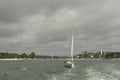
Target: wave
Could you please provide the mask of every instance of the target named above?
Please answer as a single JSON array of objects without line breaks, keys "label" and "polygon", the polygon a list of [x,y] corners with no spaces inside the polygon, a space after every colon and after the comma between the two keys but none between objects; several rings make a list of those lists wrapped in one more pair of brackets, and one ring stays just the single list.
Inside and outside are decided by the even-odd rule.
[{"label": "wave", "polygon": [[74,71],[74,69],[66,69],[63,74],[53,74],[49,76],[48,75],[48,80],[73,80],[73,76],[74,77],[78,75],[80,74],[75,74]]},{"label": "wave", "polygon": [[[115,75],[108,73],[109,72],[104,69],[104,72],[96,69],[93,68],[95,67],[91,67],[91,68],[86,69],[86,72],[87,76],[86,74],[87,80],[119,80],[119,77],[116,77]],[[111,71],[112,71],[112,70],[111,69]],[[113,69],[113,71],[114,71],[114,70]]]}]

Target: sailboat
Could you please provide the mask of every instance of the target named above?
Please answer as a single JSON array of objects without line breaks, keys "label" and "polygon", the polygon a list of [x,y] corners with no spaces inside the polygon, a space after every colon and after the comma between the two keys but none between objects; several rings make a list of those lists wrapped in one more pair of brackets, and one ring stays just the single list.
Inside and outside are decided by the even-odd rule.
[{"label": "sailboat", "polygon": [[64,67],[70,68],[74,68],[75,67],[73,57],[73,50],[74,38],[74,30],[73,28],[72,35],[71,47],[70,60],[66,61],[64,61]]},{"label": "sailboat", "polygon": [[100,52],[100,59],[102,59],[103,55],[103,51],[101,47]]}]

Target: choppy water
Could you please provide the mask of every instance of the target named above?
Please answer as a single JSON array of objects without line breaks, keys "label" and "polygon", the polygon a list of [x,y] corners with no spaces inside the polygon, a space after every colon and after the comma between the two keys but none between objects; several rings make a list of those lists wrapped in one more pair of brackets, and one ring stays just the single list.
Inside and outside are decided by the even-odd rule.
[{"label": "choppy water", "polygon": [[75,61],[76,67],[77,68],[72,69],[64,68],[63,65],[63,61],[47,61],[49,60],[39,61],[41,60],[32,61],[28,60],[30,61],[0,61],[0,80],[120,80],[120,61],[114,60],[85,60]]}]

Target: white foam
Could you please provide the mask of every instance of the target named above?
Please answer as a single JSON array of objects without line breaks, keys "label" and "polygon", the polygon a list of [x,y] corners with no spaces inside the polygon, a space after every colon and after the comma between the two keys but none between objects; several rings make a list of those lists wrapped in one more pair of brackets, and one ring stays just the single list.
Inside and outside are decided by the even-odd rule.
[{"label": "white foam", "polygon": [[56,80],[58,79],[54,76],[53,75],[52,80]]},{"label": "white foam", "polygon": [[62,74],[54,74],[50,76],[48,76],[48,80],[70,80],[70,77],[73,76],[80,75],[78,74],[74,74],[73,70],[71,69],[67,69],[69,70],[64,70],[66,71]]},{"label": "white foam", "polygon": [[111,69],[107,69],[107,72],[110,73],[110,74],[120,78],[120,71],[118,69],[112,68]]},{"label": "white foam", "polygon": [[10,72],[6,72],[7,75],[11,73]]},{"label": "white foam", "polygon": [[27,68],[22,68],[22,70],[27,70]]},{"label": "white foam", "polygon": [[[54,75],[56,74],[48,76],[48,80],[61,80],[61,77],[58,75]],[[63,80],[64,80],[64,79],[63,78]]]},{"label": "white foam", "polygon": [[120,72],[119,67],[118,67],[114,64],[110,64],[112,65],[107,65],[105,71],[111,75],[115,77],[119,77],[120,79]]},{"label": "white foam", "polygon": [[87,76],[86,74],[87,80],[120,80],[117,78],[113,75],[111,75],[105,72],[104,73],[94,69],[95,68],[88,68],[90,69],[86,69]]}]

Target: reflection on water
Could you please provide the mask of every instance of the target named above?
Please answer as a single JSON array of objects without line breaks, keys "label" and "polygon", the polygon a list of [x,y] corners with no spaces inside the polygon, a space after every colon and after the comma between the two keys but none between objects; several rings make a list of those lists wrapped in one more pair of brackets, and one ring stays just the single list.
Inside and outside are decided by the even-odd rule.
[{"label": "reflection on water", "polygon": [[63,61],[43,61],[37,60],[35,61],[1,61],[0,64],[1,68],[0,69],[0,80],[120,80],[120,65],[119,61],[99,60],[100,61],[94,60],[87,60],[75,61],[76,68],[72,69],[68,68],[64,68],[63,65]]}]

